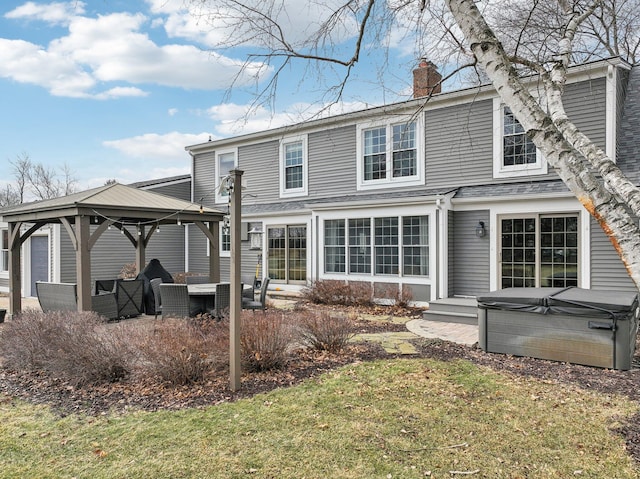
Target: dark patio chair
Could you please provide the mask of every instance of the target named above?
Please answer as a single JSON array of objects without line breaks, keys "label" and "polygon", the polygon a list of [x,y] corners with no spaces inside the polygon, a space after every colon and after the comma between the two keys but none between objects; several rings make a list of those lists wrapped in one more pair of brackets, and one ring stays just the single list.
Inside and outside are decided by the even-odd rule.
[{"label": "dark patio chair", "polygon": [[162,303],[162,317],[194,317],[198,314],[203,312],[201,306],[192,303],[188,293],[188,287],[186,284],[166,283],[160,284],[160,295]]},{"label": "dark patio chair", "polygon": [[266,296],[270,278],[267,277],[263,279],[261,286],[259,300],[253,300],[245,298],[242,299],[242,308],[245,309],[257,310],[266,310]]},{"label": "dark patio chair", "polygon": [[224,315],[226,310],[230,307],[230,283],[220,283],[216,285],[215,299],[214,302],[214,308],[211,312],[217,319],[221,319]]},{"label": "dark patio chair", "polygon": [[118,306],[118,316],[122,318],[133,317],[143,314],[144,310],[144,281],[141,279],[118,279],[115,283],[114,292],[116,295]]},{"label": "dark patio chair", "polygon": [[155,313],[155,318],[157,319],[158,314],[162,314],[162,299],[161,295],[160,286],[163,282],[161,278],[155,278],[150,281],[150,285],[154,296],[155,308],[154,307]]}]

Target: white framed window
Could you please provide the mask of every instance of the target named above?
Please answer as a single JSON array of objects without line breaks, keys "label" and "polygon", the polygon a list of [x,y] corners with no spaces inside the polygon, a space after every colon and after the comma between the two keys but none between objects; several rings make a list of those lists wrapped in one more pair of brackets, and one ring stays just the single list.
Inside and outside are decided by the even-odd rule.
[{"label": "white framed window", "polygon": [[423,137],[424,133],[423,116],[419,115],[415,117],[406,117],[402,119],[364,123],[357,126],[357,163],[358,189],[362,190],[389,187],[390,185],[407,186],[424,184],[424,154]]},{"label": "white framed window", "polygon": [[230,257],[231,245],[230,226],[225,222],[220,222],[220,257]]},{"label": "white framed window", "polygon": [[4,273],[8,272],[8,264],[9,248],[8,233],[8,229],[2,228],[0,231],[0,273]]},{"label": "white framed window", "polygon": [[216,203],[223,203],[228,202],[229,196],[229,192],[220,188],[222,182],[237,165],[237,149],[230,149],[228,150],[221,150],[216,152],[216,162],[215,166],[216,176]]},{"label": "white framed window", "polygon": [[359,275],[429,277],[429,215],[419,216],[388,216],[369,218],[325,219],[324,224],[324,273]]},{"label": "white framed window", "polygon": [[304,136],[288,137],[283,139],[280,143],[280,197],[303,196],[307,195],[308,166],[307,143],[307,138],[305,134]]},{"label": "white framed window", "polygon": [[494,99],[493,117],[494,133],[493,137],[494,178],[504,178],[534,175],[542,175],[547,173],[547,164],[543,156],[528,137],[523,128],[513,114],[510,108],[502,103],[499,98]]}]

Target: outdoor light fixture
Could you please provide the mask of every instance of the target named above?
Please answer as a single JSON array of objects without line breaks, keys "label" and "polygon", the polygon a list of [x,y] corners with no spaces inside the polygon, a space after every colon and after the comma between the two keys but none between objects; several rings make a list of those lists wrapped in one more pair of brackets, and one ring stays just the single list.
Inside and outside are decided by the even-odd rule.
[{"label": "outdoor light fixture", "polygon": [[248,233],[250,241],[250,250],[262,250],[262,239],[263,231],[254,225]]},{"label": "outdoor light fixture", "polygon": [[484,237],[486,233],[485,227],[485,223],[483,221],[479,221],[478,225],[476,227],[475,231],[475,235],[479,238]]}]

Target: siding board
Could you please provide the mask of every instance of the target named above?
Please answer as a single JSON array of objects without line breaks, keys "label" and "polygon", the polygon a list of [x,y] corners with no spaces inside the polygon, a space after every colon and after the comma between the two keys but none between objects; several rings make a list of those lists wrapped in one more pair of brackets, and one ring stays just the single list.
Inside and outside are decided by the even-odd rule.
[{"label": "siding board", "polygon": [[[478,210],[476,211],[453,212],[453,233],[449,239],[449,246],[452,253],[450,257],[449,272],[451,284],[453,284],[453,290],[449,292],[449,296],[472,296],[489,291],[489,249],[490,245],[489,232],[489,210]],[[487,234],[481,238],[475,237],[475,229],[479,221],[484,221]]]}]

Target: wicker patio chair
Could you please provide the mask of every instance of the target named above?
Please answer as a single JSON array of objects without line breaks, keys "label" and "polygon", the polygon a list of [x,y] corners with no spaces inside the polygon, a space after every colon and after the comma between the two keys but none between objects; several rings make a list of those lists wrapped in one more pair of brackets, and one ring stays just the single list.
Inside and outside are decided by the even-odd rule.
[{"label": "wicker patio chair", "polygon": [[160,285],[163,283],[162,278],[155,278],[150,281],[150,285],[154,296],[155,309],[155,318],[157,319],[158,314],[162,314],[162,298],[160,289]]},{"label": "wicker patio chair", "polygon": [[188,287],[186,284],[166,283],[160,284],[160,295],[162,303],[162,317],[193,317],[203,312],[201,306],[191,300],[188,293]]},{"label": "wicker patio chair", "polygon": [[210,313],[220,320],[224,316],[226,311],[230,306],[230,283],[220,283],[216,285],[216,290],[214,302],[214,310]]},{"label": "wicker patio chair", "polygon": [[[36,282],[36,291],[41,308],[43,312],[58,311],[77,311],[77,285],[74,283],[60,283]],[[91,309],[101,316],[107,319],[114,319],[118,318],[117,303],[114,293],[102,293],[100,294],[91,296]]]},{"label": "wicker patio chair", "polygon": [[132,279],[126,280],[120,279],[115,282],[114,291],[115,292],[118,305],[118,316],[123,318],[139,316],[144,313],[144,281],[141,279]]},{"label": "wicker patio chair", "polygon": [[259,300],[252,300],[244,298],[242,300],[242,308],[245,309],[258,310],[266,310],[266,295],[270,279],[271,278],[267,277],[263,279],[262,284],[260,289],[260,293]]}]

